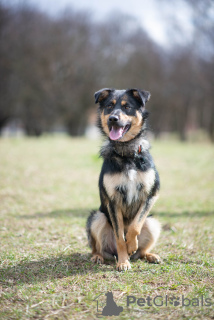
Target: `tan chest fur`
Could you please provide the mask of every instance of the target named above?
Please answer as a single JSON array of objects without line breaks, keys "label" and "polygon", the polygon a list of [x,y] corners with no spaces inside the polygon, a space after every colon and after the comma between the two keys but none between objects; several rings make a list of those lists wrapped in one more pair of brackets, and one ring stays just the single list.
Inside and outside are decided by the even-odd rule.
[{"label": "tan chest fur", "polygon": [[[138,193],[144,193],[145,197],[146,198],[150,192],[154,184],[155,180],[155,172],[152,168],[144,172],[132,169],[128,170],[130,171],[114,174],[105,174],[103,182],[108,196],[112,199],[119,196],[117,190],[122,187],[126,189],[126,194],[127,204],[131,204],[132,202],[136,202],[140,198]],[[139,188],[140,185],[143,188]]]}]

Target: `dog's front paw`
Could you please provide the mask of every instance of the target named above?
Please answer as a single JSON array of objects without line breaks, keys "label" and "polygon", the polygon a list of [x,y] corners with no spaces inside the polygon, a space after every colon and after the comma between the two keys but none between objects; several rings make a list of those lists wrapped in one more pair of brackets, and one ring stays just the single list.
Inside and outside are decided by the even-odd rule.
[{"label": "dog's front paw", "polygon": [[131,240],[127,240],[126,244],[127,246],[127,251],[129,256],[133,255],[137,250],[138,248],[138,240],[136,236],[135,238]]},{"label": "dog's front paw", "polygon": [[126,271],[132,268],[131,267],[131,266],[128,260],[125,260],[125,262],[118,262],[116,268],[118,271]]},{"label": "dog's front paw", "polygon": [[99,264],[103,264],[104,263],[104,259],[101,255],[97,254],[94,254],[91,259],[92,262]]}]

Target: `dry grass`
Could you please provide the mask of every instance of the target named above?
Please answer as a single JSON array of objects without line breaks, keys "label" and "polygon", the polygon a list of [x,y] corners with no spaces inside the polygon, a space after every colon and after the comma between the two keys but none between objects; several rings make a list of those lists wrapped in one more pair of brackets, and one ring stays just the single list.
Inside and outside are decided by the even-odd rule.
[{"label": "dry grass", "polygon": [[[97,319],[96,298],[99,294],[112,291],[116,302],[125,308],[117,319],[194,319],[213,319],[213,306],[172,306],[139,306],[136,302],[127,308],[126,301],[128,294],[140,298],[160,296],[176,297],[192,299],[210,298],[214,305],[213,286],[213,271],[214,183],[214,147],[209,144],[182,144],[178,142],[154,142],[152,152],[160,174],[162,186],[161,196],[152,212],[159,217],[163,227],[161,238],[155,250],[163,259],[163,264],[153,265],[141,261],[133,262],[131,272],[120,273],[115,270],[114,264],[110,263],[101,266],[93,265],[90,261],[90,255],[85,232],[85,223],[89,211],[99,206],[99,200],[97,183],[101,162],[97,155],[100,143],[79,139],[45,137],[40,139],[9,139],[0,140],[0,219],[1,254],[0,259],[0,319]],[[104,298],[103,294],[99,299],[101,309]]]}]

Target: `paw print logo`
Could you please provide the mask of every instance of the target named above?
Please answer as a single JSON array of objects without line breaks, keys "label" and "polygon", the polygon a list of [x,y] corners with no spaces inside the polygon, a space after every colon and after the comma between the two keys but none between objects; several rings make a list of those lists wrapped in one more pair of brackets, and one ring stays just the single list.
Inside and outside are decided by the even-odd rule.
[{"label": "paw print logo", "polygon": [[179,302],[180,298],[178,297],[173,296],[172,298],[169,298],[169,303],[174,306],[175,306],[175,307],[180,305],[180,300]]}]

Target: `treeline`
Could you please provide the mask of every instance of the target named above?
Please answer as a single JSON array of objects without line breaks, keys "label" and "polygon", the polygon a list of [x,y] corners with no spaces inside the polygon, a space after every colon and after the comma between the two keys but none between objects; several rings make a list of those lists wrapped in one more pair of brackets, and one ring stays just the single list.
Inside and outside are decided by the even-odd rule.
[{"label": "treeline", "polygon": [[[51,17],[35,8],[23,6],[15,8],[0,4],[0,130],[11,118],[20,119],[28,135],[39,135],[45,132],[51,132],[55,126],[64,126],[69,134],[74,136],[84,134],[90,113],[95,109],[93,95],[95,91],[103,87],[127,88],[134,87],[142,88],[150,91],[152,96],[149,106],[153,132],[157,136],[162,132],[177,132],[182,140],[186,139],[189,130],[198,129],[204,129],[214,142],[214,22],[210,27],[212,31],[209,38],[209,49],[206,55],[194,41],[184,46],[177,46],[169,50],[164,49],[157,45],[136,22],[133,18],[116,13],[103,22],[95,23],[87,12],[70,10],[56,17]],[[201,25],[196,27],[197,33],[203,34],[204,30]]]}]

